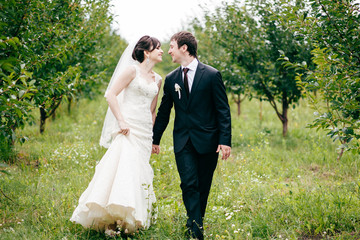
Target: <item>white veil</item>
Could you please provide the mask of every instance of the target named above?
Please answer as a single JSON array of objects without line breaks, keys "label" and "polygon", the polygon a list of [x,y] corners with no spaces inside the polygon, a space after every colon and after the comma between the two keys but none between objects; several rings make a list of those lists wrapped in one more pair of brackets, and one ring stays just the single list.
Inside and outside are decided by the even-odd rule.
[{"label": "white veil", "polygon": [[[118,133],[120,129],[117,121],[110,108],[108,107],[103,126],[102,133],[100,139],[100,145],[106,148],[108,148],[114,138]],[[127,47],[124,51],[117,65],[109,83],[105,93],[105,97],[108,91],[115,81],[119,79],[119,77],[124,70],[129,66],[138,63],[137,61],[132,58],[132,54],[136,44],[136,41],[132,41]],[[124,89],[117,97],[120,107],[123,100],[123,96],[126,89]]]}]

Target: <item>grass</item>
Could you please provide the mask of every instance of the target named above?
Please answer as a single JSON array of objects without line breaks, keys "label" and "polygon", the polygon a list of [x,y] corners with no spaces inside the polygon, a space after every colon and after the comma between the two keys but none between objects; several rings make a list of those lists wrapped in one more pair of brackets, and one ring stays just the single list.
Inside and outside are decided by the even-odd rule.
[{"label": "grass", "polygon": [[[305,128],[312,118],[312,110],[302,101],[296,109],[290,111],[289,137],[285,138],[281,136],[281,125],[270,106],[264,103],[263,108],[263,120],[259,121],[259,103],[255,100],[243,104],[241,117],[236,116],[236,106],[232,104],[233,128],[233,142],[232,155],[228,161],[219,160],[214,179],[204,223],[206,239],[360,239],[360,155],[345,154],[340,162],[336,161],[337,154],[336,145],[321,132]],[[0,188],[10,199],[0,194],[0,239],[105,239],[104,234],[85,229],[70,222],[69,219],[81,194],[93,176],[95,164],[100,160],[105,151],[98,143],[107,105],[104,98],[100,97],[92,101],[82,100],[74,106],[71,114],[67,113],[65,106],[60,109],[56,119],[47,124],[45,134],[39,135],[37,125],[27,127],[19,133],[30,137],[29,141],[22,145],[16,145],[17,162],[6,168],[10,175],[0,173]],[[172,146],[171,122],[163,137],[161,144],[161,154],[150,159],[155,174],[154,187],[156,191],[158,214],[157,222],[147,230],[138,232],[132,239],[184,239],[186,215],[182,200]]]}]

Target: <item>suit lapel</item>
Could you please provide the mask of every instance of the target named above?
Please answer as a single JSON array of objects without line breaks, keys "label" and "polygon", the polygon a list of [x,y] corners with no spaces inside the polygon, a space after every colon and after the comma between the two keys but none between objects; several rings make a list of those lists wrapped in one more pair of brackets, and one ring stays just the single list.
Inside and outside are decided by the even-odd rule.
[{"label": "suit lapel", "polygon": [[[186,106],[188,102],[188,97],[187,97],[183,81],[182,76],[181,68],[180,66],[177,70],[177,74],[176,72],[175,77],[176,75],[175,79],[175,83],[176,83],[180,86],[181,90],[180,89],[181,94],[181,98],[178,100],[181,102]],[[176,93],[177,95],[178,97],[178,93]]]},{"label": "suit lapel", "polygon": [[198,64],[194,78],[191,90],[189,97],[188,105],[190,104],[192,99],[193,99],[194,93],[195,93],[201,79],[203,75],[205,68],[205,67],[199,60]]}]

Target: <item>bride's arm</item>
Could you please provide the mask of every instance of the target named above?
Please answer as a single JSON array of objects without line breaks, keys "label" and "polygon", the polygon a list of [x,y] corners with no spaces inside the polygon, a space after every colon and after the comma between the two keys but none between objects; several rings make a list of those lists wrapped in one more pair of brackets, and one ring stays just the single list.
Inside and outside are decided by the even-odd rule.
[{"label": "bride's arm", "polygon": [[159,90],[157,95],[154,98],[151,105],[151,109],[152,117],[153,124],[154,126],[156,115],[156,109],[158,98],[158,97],[160,90],[162,81],[160,80],[159,79],[158,86]]},{"label": "bride's arm", "polygon": [[126,125],[122,116],[117,98],[117,95],[119,95],[121,91],[125,89],[135,77],[136,75],[136,70],[134,66],[130,66],[123,72],[110,88],[105,95],[106,99],[111,110],[117,120],[119,124],[121,129],[123,129],[123,127],[128,128],[124,126],[121,125]]}]

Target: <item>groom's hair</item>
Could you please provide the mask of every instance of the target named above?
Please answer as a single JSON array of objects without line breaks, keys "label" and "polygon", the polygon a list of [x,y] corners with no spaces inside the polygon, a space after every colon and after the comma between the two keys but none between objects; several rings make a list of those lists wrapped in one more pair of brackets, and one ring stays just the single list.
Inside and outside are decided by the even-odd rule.
[{"label": "groom's hair", "polygon": [[191,56],[195,56],[193,57],[197,58],[197,41],[195,37],[194,37],[192,33],[186,31],[182,31],[175,34],[171,37],[170,41],[174,40],[176,41],[179,48],[184,45],[187,45],[187,49],[190,55]]},{"label": "groom's hair", "polygon": [[133,59],[139,61],[140,63],[144,61],[144,52],[145,50],[151,52],[156,48],[161,45],[160,41],[157,38],[148,36],[149,35],[144,35],[146,36],[141,37],[137,43],[136,44],[133,51],[132,56]]}]

